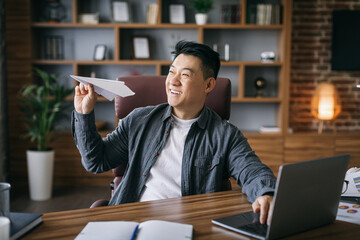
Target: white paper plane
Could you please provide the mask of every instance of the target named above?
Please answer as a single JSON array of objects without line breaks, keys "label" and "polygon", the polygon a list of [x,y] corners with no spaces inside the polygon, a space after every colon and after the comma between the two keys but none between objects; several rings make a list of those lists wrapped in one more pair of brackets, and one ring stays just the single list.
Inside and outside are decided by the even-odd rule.
[{"label": "white paper plane", "polygon": [[116,95],[123,97],[131,96],[135,94],[131,89],[126,86],[124,82],[120,81],[105,79],[98,78],[94,78],[78,76],[70,75],[70,77],[86,85],[90,82],[94,87],[95,92],[103,96],[109,100],[110,101],[112,101]]}]

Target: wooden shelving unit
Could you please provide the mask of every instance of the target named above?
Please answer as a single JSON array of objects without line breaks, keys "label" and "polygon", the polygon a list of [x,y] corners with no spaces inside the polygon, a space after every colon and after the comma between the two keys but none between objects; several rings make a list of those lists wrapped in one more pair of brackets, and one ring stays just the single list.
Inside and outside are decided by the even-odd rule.
[{"label": "wooden shelving unit", "polygon": [[[171,58],[165,59],[164,54],[158,54],[171,51],[167,46],[158,50],[159,45],[152,46],[158,55],[150,60],[133,60],[127,51],[130,46],[129,35],[137,35],[139,31],[150,35],[154,31],[168,31],[167,35],[175,33],[180,35],[182,31],[190,31],[191,39],[186,40],[193,40],[210,45],[216,40],[211,39],[214,31],[224,35],[222,41],[235,41],[233,48],[235,53],[247,48],[247,46],[237,46],[236,38],[264,31],[262,38],[267,38],[269,33],[271,40],[276,42],[276,61],[271,63],[262,63],[259,55],[253,56],[249,59],[245,56],[234,56],[228,61],[222,61],[221,76],[228,77],[232,80],[234,89],[232,100],[236,112],[236,104],[269,103],[275,104],[276,112],[268,124],[280,126],[282,134],[288,127],[284,117],[287,111],[287,95],[289,76],[289,62],[291,18],[292,1],[282,0],[277,1],[282,5],[282,24],[268,25],[246,24],[247,4],[257,4],[261,2],[245,0],[233,0],[228,3],[240,5],[240,22],[235,24],[223,23],[217,19],[211,19],[207,25],[196,25],[192,20],[184,24],[170,24],[165,17],[166,7],[177,1],[158,0],[154,1],[130,1],[133,12],[138,10],[143,5],[156,2],[160,9],[157,24],[149,24],[141,22],[118,23],[114,22],[100,22],[96,24],[85,24],[78,22],[78,15],[84,4],[94,4],[94,1],[90,2],[79,0],[64,0],[65,4],[71,7],[69,17],[60,23],[52,23],[42,22],[36,14],[42,10],[38,1],[32,1],[32,10],[33,8],[31,27],[33,35],[33,51],[32,64],[45,68],[51,66],[52,69],[67,65],[71,74],[82,75],[89,75],[92,67],[98,67],[94,72],[103,66],[108,67],[124,66],[128,67],[135,66],[140,68],[146,66],[152,68],[151,74],[162,75],[166,74],[167,69],[171,62]],[[78,41],[66,36],[72,34],[78,37],[84,30],[88,36],[88,31],[96,32],[98,30],[106,30],[111,39],[105,40],[111,43],[109,49],[111,54],[103,61],[93,61],[90,54],[83,56],[65,56],[65,60],[46,60],[42,58],[40,52],[41,36],[48,34],[55,34],[64,35],[65,42]],[[248,69],[255,67],[266,73],[266,69],[276,73],[270,84],[276,85],[272,90],[271,96],[257,98],[246,92],[254,80],[247,76]],[[245,132],[249,133],[255,130],[253,126],[248,129],[240,124],[238,127]],[[219,17],[221,16],[220,9],[213,9],[213,17],[216,12]],[[238,69],[227,76],[227,68]],[[95,44],[96,40],[89,39],[91,42],[88,51],[93,51],[91,44]],[[222,1],[215,0],[214,5],[220,8]],[[242,119],[231,119],[236,126]],[[100,43],[103,39],[95,34],[92,38],[97,38]],[[250,41],[259,41],[259,37],[253,37]],[[193,11],[187,5],[185,11]],[[251,46],[256,49],[257,45]],[[104,2],[110,5],[109,1]],[[274,3],[273,0],[267,3]],[[65,44],[65,48],[70,47]]]}]

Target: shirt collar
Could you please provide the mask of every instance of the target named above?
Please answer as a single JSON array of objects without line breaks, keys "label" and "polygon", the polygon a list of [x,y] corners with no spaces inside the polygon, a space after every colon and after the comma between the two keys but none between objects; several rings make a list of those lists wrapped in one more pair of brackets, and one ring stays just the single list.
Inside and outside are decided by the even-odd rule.
[{"label": "shirt collar", "polygon": [[[202,129],[206,129],[205,128],[209,114],[209,110],[204,104],[204,106],[200,113],[199,118],[197,121],[198,126]],[[172,118],[172,107],[168,104],[165,112],[162,118],[162,121],[164,121],[170,118]]]}]

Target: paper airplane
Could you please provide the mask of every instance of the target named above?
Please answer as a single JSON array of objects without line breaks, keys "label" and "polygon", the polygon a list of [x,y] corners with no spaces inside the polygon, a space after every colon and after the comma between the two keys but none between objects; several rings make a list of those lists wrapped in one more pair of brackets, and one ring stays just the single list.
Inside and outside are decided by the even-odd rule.
[{"label": "paper airplane", "polygon": [[131,96],[135,94],[131,89],[126,86],[124,82],[120,81],[105,79],[98,78],[94,78],[78,76],[70,75],[70,77],[86,85],[90,82],[94,87],[95,92],[103,96],[109,100],[110,101],[112,101],[116,95],[119,96],[124,97]]}]

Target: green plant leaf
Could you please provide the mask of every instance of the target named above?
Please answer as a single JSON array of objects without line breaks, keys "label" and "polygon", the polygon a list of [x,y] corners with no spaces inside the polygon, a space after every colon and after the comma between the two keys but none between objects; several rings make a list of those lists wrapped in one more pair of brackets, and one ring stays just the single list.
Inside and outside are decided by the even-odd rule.
[{"label": "green plant leaf", "polygon": [[19,99],[20,97],[20,109],[23,113],[23,119],[26,124],[25,128],[27,132],[24,136],[36,145],[37,149],[41,151],[49,148],[49,144],[53,139],[51,136],[54,128],[54,124],[62,118],[65,114],[63,112],[66,108],[64,103],[66,97],[73,93],[74,89],[72,88],[67,88],[58,83],[57,79],[57,75],[48,73],[38,68],[34,68],[35,75],[40,79],[39,83],[25,86],[20,90]]},{"label": "green plant leaf", "polygon": [[191,7],[196,11],[199,13],[205,13],[209,12],[212,8],[212,4],[213,4],[212,0],[192,0],[192,2]]}]

